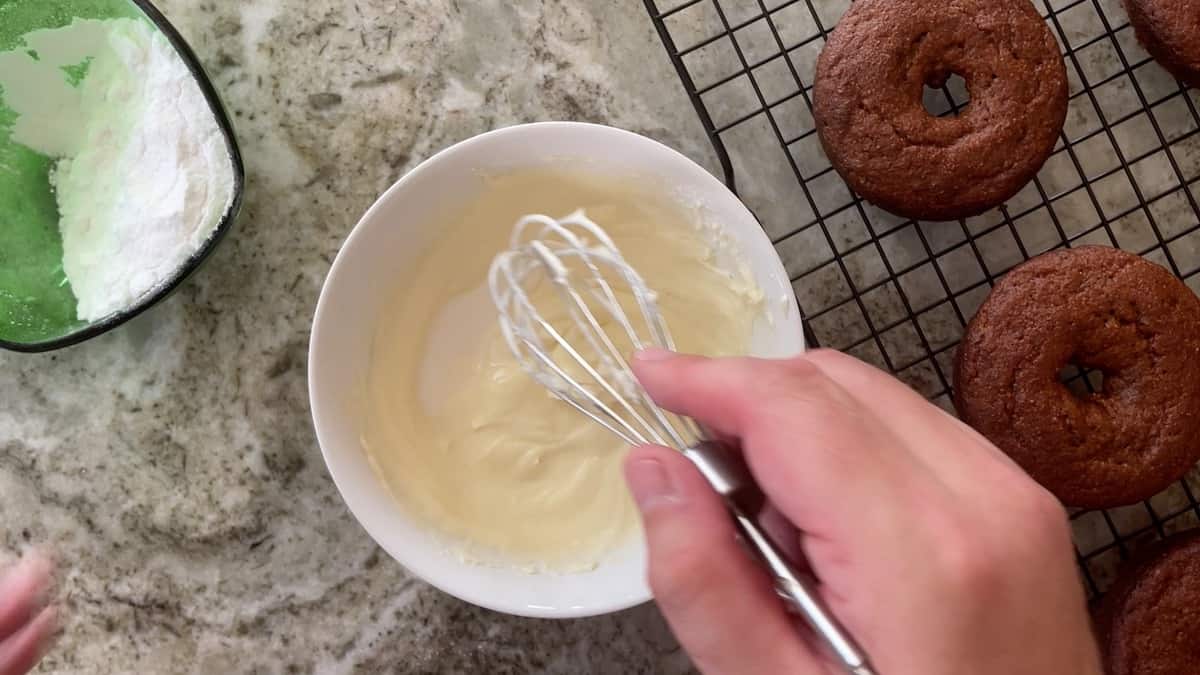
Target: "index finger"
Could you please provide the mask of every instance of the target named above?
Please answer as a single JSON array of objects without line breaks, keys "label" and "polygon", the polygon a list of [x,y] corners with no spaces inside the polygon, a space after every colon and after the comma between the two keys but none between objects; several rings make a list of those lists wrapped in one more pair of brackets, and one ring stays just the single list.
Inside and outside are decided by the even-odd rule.
[{"label": "index finger", "polygon": [[[696,419],[719,433],[739,438],[755,478],[777,507],[804,532],[819,538],[852,527],[870,541],[872,537],[890,538],[905,530],[901,521],[905,508],[869,508],[869,504],[890,505],[913,501],[939,484],[936,475],[877,416],[815,365],[807,360],[773,361],[746,358],[713,360],[664,352],[642,352],[634,358],[633,368],[646,390],[661,406]],[[847,502],[868,507],[847,509]]]}]

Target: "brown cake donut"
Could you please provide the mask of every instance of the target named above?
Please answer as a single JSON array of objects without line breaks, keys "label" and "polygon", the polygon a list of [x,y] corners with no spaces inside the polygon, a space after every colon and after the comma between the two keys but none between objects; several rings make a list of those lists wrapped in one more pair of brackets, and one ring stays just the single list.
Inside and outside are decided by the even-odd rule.
[{"label": "brown cake donut", "polygon": [[1124,0],[1124,4],[1139,41],[1155,59],[1179,80],[1193,87],[1200,87],[1200,3],[1195,0]]},{"label": "brown cake donut", "polygon": [[[955,404],[963,420],[981,432],[1068,506],[1104,508],[1137,502],[1158,493],[1200,461],[1200,300],[1187,286],[1166,270],[1135,255],[1112,248],[1091,246],[1046,253],[1012,270],[997,284],[967,328],[955,362]],[[1059,372],[1069,364],[1100,370],[1104,377],[1102,391],[1085,398],[1074,394],[1059,380]]]},{"label": "brown cake donut", "polygon": [[1107,675],[1185,675],[1200,672],[1200,531],[1192,531],[1167,539],[1148,550],[1126,570],[1102,600],[1096,615],[1096,627]]},{"label": "brown cake donut", "polygon": [[[931,220],[946,220],[974,215],[1002,203],[1033,178],[1052,151],[1065,120],[1068,98],[1066,71],[1055,39],[1029,0],[957,0],[953,3],[924,0],[857,0],[841,19],[819,57],[814,87],[814,116],[820,140],[835,170],[864,198],[901,216]],[[963,77],[970,94],[970,104],[956,116],[934,117],[922,106],[925,85],[940,86],[954,73]]]}]

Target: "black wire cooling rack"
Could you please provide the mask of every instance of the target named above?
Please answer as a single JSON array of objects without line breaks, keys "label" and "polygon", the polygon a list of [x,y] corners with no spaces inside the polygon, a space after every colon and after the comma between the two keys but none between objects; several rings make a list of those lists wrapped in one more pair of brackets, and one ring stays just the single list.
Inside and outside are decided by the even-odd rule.
[{"label": "black wire cooling rack", "polygon": [[[1071,87],[1070,113],[1059,143],[1037,179],[999,209],[979,217],[947,223],[926,223],[900,219],[865,203],[842,182],[821,151],[812,119],[812,87],[816,56],[850,0],[645,0],[646,7],[715,151],[727,182],[757,215],[783,257],[796,289],[809,343],[845,350],[892,372],[950,411],[952,358],[963,329],[996,280],[1015,265],[1049,249],[1091,243],[1119,246],[1163,265],[1200,291],[1200,116],[1197,92],[1185,90],[1141,50],[1118,0],[1034,0],[1062,48]],[[1095,598],[1109,586],[1120,561],[1145,543],[1200,524],[1200,469],[1150,501],[1126,508],[1072,513],[1078,559],[1089,594]],[[925,104],[932,114],[956,115],[969,101],[961,80],[953,77],[941,90],[926,90]],[[1073,387],[1093,392],[1103,375],[1072,370],[1063,377]]]}]

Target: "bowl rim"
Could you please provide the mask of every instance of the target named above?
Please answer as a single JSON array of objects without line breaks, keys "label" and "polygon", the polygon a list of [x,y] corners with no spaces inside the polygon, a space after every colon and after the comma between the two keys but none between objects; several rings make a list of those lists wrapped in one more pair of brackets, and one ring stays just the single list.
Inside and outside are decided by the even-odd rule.
[{"label": "bowl rim", "polygon": [[35,342],[17,342],[0,338],[0,349],[21,353],[43,353],[74,346],[115,329],[145,312],[171,295],[205,262],[232,227],[243,203],[245,183],[245,168],[233,125],[216,90],[195,53],[182,36],[150,0],[131,0],[142,12],[167,38],[184,62],[208,103],[226,143],[234,173],[233,197],[226,211],[206,243],[187,260],[168,281],[133,306],[94,323],[56,338]]},{"label": "bowl rim", "polygon": [[[360,501],[351,494],[354,482],[344,470],[343,452],[322,441],[322,428],[328,418],[336,413],[320,403],[322,399],[317,390],[319,369],[316,365],[321,336],[328,326],[328,320],[323,320],[335,299],[328,292],[330,285],[352,244],[365,231],[362,226],[420,174],[432,170],[439,160],[487,138],[514,133],[524,133],[536,128],[585,128],[629,137],[656,147],[659,151],[677,158],[712,176],[709,172],[693,160],[672,147],[647,136],[614,126],[574,121],[539,121],[496,128],[455,142],[426,158],[381,193],[345,237],[329,269],[316,305],[311,329],[307,364],[310,411],[317,442],[328,472],[348,511],[368,536],[411,575],[449,595],[483,608],[517,616],[546,619],[565,619],[593,617],[620,611],[641,605],[653,599],[653,593],[646,584],[640,592],[620,597],[606,603],[591,605],[585,609],[560,607],[548,608],[508,603],[495,598],[472,593],[466,594],[423,570],[414,569],[384,536],[377,536],[378,521],[353,506]],[[760,221],[735,193],[713,176],[713,182],[725,189],[756,225]],[[805,323],[797,313],[801,350],[806,340],[803,333]]]}]

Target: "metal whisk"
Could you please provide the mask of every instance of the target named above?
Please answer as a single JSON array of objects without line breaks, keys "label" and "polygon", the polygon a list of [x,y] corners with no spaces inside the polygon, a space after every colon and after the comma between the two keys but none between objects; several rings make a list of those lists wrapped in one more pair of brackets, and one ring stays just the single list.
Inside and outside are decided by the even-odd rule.
[{"label": "metal whisk", "polygon": [[725,502],[745,543],[773,575],[777,592],[793,612],[801,615],[828,647],[831,656],[853,675],[873,675],[866,656],[818,598],[811,578],[797,570],[777,548],[755,519],[765,500],[739,453],[709,438],[693,420],[667,412],[657,406],[633,376],[624,354],[650,347],[675,348],[670,332],[657,306],[657,296],[627,262],[609,236],[580,210],[559,221],[541,214],[524,217],[516,225],[508,250],[496,256],[489,274],[489,286],[508,345],[526,372],[553,394],[631,445],[657,444],[678,449],[693,462]]}]

